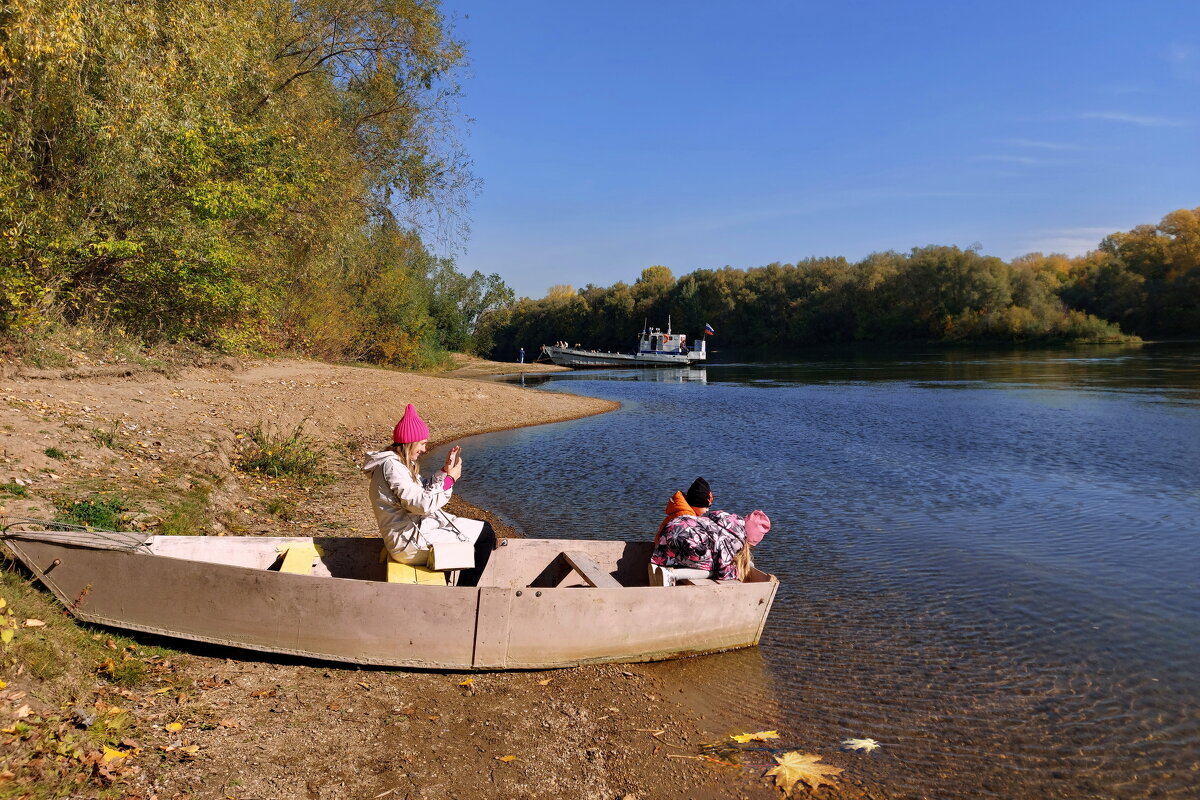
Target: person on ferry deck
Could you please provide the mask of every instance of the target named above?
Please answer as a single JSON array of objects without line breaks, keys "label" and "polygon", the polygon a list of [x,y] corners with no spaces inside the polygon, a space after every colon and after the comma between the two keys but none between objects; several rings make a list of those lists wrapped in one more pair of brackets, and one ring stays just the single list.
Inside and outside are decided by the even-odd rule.
[{"label": "person on ferry deck", "polygon": [[712,493],[706,480],[699,476],[685,493],[677,491],[668,502],[665,518],[659,530],[651,557],[651,564],[664,567],[706,571],[710,576],[719,580],[744,580],[752,566],[749,549],[758,544],[770,527],[770,521],[762,511],[754,511],[747,519],[726,511],[712,508]]},{"label": "person on ferry deck", "polygon": [[430,431],[412,404],[408,404],[402,418],[394,428],[392,444],[384,450],[369,453],[362,469],[370,476],[369,495],[379,528],[390,558],[401,563],[418,566],[426,564],[433,544],[465,540],[474,543],[475,567],[461,572],[458,586],[475,586],[496,545],[496,534],[487,522],[452,515],[443,511],[461,474],[462,465],[461,450],[456,446],[451,449],[442,468],[429,479],[422,479],[417,462],[427,449]]}]

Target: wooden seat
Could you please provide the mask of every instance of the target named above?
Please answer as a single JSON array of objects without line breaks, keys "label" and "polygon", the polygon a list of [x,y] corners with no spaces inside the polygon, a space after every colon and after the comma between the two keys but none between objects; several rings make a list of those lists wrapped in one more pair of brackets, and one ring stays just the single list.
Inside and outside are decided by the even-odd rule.
[{"label": "wooden seat", "polygon": [[388,554],[386,548],[382,548],[380,555],[380,561],[386,563],[386,580],[390,583],[447,586],[447,577],[445,572],[432,570],[422,566],[407,565],[393,560]]},{"label": "wooden seat", "polygon": [[407,565],[388,559],[387,564],[387,582],[423,585],[436,585],[443,586],[447,585],[446,573],[441,571],[434,571],[422,566]]},{"label": "wooden seat", "polygon": [[590,585],[597,588],[622,588],[621,584],[607,572],[587,553],[580,551],[563,551],[562,556],[583,578]]},{"label": "wooden seat", "polygon": [[293,574],[310,575],[315,562],[319,556],[324,554],[316,545],[309,543],[290,546],[283,550],[283,560],[278,571]]}]

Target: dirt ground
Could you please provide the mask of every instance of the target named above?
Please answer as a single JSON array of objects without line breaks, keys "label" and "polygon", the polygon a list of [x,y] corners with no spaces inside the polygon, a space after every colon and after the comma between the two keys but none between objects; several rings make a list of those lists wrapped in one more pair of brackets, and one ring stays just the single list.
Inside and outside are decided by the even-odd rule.
[{"label": "dirt ground", "polygon": [[[724,704],[719,687],[695,687],[679,671],[649,664],[588,666],[556,671],[470,674],[362,669],[166,641],[191,679],[187,690],[146,687],[116,690],[98,684],[84,702],[103,697],[130,710],[139,751],[122,789],[129,798],[281,798],[778,798],[762,767],[730,766],[701,753],[701,746],[753,728]],[[376,535],[358,467],[365,450],[384,446],[406,402],[415,403],[439,443],[487,431],[556,421],[609,411],[609,402],[471,379],[516,370],[518,366],[463,358],[452,373],[424,375],[296,360],[224,361],[152,371],[95,362],[52,370],[0,365],[0,482],[21,489],[0,498],[0,524],[17,517],[47,518],[71,499],[119,495],[138,504],[127,523],[153,530],[169,523],[213,535]],[[247,433],[260,426],[286,432],[298,427],[322,447],[328,479],[313,486],[265,479],[234,468]],[[0,698],[0,714],[38,696],[38,685],[27,675],[10,675]],[[879,797],[881,793],[857,781],[843,780],[834,788],[797,792],[818,797]],[[456,504],[461,514],[470,498],[471,462],[468,448]],[[525,364],[523,371],[558,370],[546,364]]]}]

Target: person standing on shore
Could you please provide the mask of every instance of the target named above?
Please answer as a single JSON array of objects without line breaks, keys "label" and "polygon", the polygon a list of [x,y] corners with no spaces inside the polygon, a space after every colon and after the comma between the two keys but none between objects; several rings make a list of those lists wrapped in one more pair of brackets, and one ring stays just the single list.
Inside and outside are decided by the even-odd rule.
[{"label": "person standing on shore", "polygon": [[495,533],[489,524],[483,521],[450,515],[442,510],[451,497],[453,487],[460,477],[462,468],[461,449],[456,446],[451,449],[442,468],[429,479],[420,477],[418,462],[427,449],[430,431],[412,404],[407,404],[402,418],[394,428],[392,444],[384,450],[368,453],[363,469],[370,477],[369,496],[384,543],[390,557],[401,564],[426,565],[433,545],[440,542],[470,541],[474,545],[475,566],[460,573],[458,586],[475,586],[496,544]]},{"label": "person standing on shore", "polygon": [[518,363],[523,364],[525,357],[525,352],[523,346],[519,350],[519,354]]}]

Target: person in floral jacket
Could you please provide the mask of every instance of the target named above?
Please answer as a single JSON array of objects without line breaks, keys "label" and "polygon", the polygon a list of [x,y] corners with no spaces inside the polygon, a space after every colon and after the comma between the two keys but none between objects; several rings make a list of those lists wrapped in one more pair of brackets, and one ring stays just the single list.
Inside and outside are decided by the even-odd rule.
[{"label": "person in floral jacket", "polygon": [[[739,571],[739,560],[744,561],[743,572],[748,566],[748,558],[738,559],[748,543],[746,519],[732,513],[711,508],[712,496],[708,483],[702,477],[696,479],[685,494],[677,491],[667,503],[667,515],[660,527],[651,557],[651,563],[658,566],[707,570],[717,580],[738,580],[745,577]],[[765,531],[755,527],[752,531],[750,545],[757,544]],[[760,512],[754,512],[765,520],[766,516]]]}]

